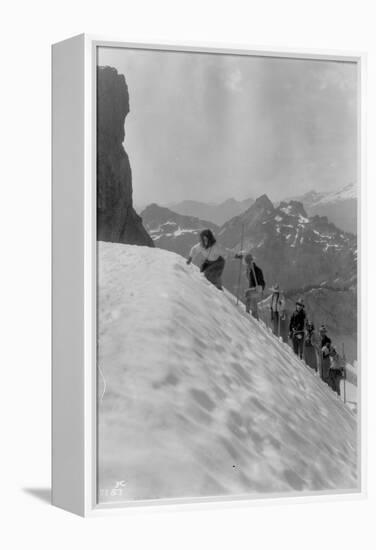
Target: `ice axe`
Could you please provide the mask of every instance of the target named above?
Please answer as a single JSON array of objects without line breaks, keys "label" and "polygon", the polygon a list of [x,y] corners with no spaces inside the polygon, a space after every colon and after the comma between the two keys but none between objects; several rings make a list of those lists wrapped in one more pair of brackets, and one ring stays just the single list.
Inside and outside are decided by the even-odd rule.
[{"label": "ice axe", "polygon": [[[239,301],[239,295],[241,280],[241,273],[242,263],[240,260],[239,267],[238,281],[237,290],[237,298],[236,305],[238,305]],[[243,248],[244,228],[244,224],[242,224],[241,235],[241,239],[240,248],[242,254]]]}]

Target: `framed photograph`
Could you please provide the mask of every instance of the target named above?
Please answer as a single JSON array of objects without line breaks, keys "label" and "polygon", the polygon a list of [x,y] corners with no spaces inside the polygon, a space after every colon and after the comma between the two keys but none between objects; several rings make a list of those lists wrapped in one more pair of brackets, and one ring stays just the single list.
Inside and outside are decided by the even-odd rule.
[{"label": "framed photograph", "polygon": [[365,368],[361,348],[361,292],[362,158],[364,55],[326,52],[266,51],[221,46],[132,44],[108,41],[81,35],[52,46],[53,344],[52,492],[54,505],[84,516],[103,513],[114,508],[145,505],[179,505],[295,498],[318,499],[359,497],[364,491],[363,385]]}]

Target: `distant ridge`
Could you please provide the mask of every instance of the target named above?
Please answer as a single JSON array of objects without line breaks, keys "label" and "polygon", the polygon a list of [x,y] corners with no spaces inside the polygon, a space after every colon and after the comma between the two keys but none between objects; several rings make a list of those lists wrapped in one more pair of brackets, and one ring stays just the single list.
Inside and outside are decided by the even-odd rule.
[{"label": "distant ridge", "polygon": [[145,226],[153,241],[155,246],[178,253],[183,256],[187,256],[192,246],[199,242],[199,233],[204,229],[211,229],[215,235],[219,232],[219,227],[214,223],[191,216],[182,215],[167,208],[154,203],[144,209],[141,214]]},{"label": "distant ridge", "polygon": [[334,191],[328,192],[319,192],[312,190],[300,196],[291,197],[285,200],[298,200],[303,204],[309,216],[319,215],[328,217],[329,221],[333,222],[338,227],[343,230],[355,234],[357,233],[357,185],[354,183],[349,183]]},{"label": "distant ridge", "polygon": [[221,225],[235,216],[240,214],[249,208],[249,206],[255,201],[251,198],[239,201],[233,198],[229,198],[223,202],[216,204],[190,200],[186,200],[178,203],[173,203],[166,206],[172,210],[183,215],[193,216],[211,221],[217,225]]}]

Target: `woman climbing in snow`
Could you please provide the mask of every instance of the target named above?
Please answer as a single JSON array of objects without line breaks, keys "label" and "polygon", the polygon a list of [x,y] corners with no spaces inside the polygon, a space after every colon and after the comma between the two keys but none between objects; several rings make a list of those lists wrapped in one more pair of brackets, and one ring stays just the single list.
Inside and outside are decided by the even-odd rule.
[{"label": "woman climbing in snow", "polygon": [[330,362],[328,378],[328,385],[340,396],[340,382],[343,377],[343,372],[344,368],[339,355],[333,346],[331,346],[329,354],[330,356]]},{"label": "woman climbing in snow", "polygon": [[296,302],[296,310],[292,314],[290,320],[290,327],[289,325],[290,334],[289,335],[292,341],[294,353],[301,359],[303,358],[304,340],[305,327],[306,319],[306,314],[304,310],[304,302],[303,298],[299,298]]},{"label": "woman climbing in snow", "polygon": [[330,363],[329,354],[326,348],[330,348],[331,343],[331,339],[327,335],[327,330],[326,325],[322,324],[319,329],[319,344],[318,349],[319,347],[320,369],[320,375],[323,381],[327,382],[329,373],[328,371]]},{"label": "woman climbing in snow", "polygon": [[321,377],[324,382],[328,384],[329,384],[329,376],[331,360],[330,357],[332,345],[331,344],[331,340],[328,338],[325,344],[322,348],[321,353]]},{"label": "woman climbing in snow", "polygon": [[201,265],[200,270],[211,283],[221,290],[223,290],[222,281],[222,275],[225,264],[225,254],[223,250],[216,241],[215,237],[210,229],[206,229],[200,232],[200,242],[193,246],[189,254],[187,261],[188,265],[199,256],[203,257],[203,262]]},{"label": "woman climbing in snow", "polygon": [[245,292],[246,308],[246,312],[251,314],[254,318],[259,319],[258,310],[258,303],[262,297],[266,285],[261,267],[257,266],[251,253],[250,252],[246,253],[241,252],[234,255],[236,259],[241,259],[245,264],[248,283],[248,287]]},{"label": "woman climbing in snow", "polygon": [[303,356],[305,361],[311,368],[317,372],[318,370],[317,353],[316,349],[317,345],[317,340],[315,332],[315,328],[312,321],[308,321],[306,325]]},{"label": "woman climbing in snow", "polygon": [[278,284],[274,284],[270,290],[272,292],[270,306],[271,320],[273,333],[278,337],[281,336],[281,321],[284,321],[286,316],[286,305],[283,291],[280,288]]}]

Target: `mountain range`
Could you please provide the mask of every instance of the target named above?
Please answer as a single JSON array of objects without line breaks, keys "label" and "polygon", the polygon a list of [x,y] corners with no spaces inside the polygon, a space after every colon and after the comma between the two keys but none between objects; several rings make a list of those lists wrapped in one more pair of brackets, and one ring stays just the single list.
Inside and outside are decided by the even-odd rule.
[{"label": "mountain range", "polygon": [[[348,232],[357,233],[357,189],[355,183],[350,183],[338,189],[330,192],[311,190],[304,194],[285,198],[282,202],[298,201],[302,203],[308,216],[326,216],[328,220],[344,231]],[[184,215],[196,217],[203,220],[207,220],[220,226],[226,222],[248,210],[250,206],[254,203],[254,199],[250,198],[239,201],[233,198],[230,198],[220,203],[208,203],[200,201],[186,200],[176,203],[167,204],[166,207],[175,212]],[[280,203],[280,201],[273,203],[277,207]]]},{"label": "mountain range", "polygon": [[251,251],[266,271],[269,284],[277,282],[287,290],[297,289],[314,285],[327,285],[339,288],[354,286],[356,279],[356,259],[357,239],[353,234],[342,231],[325,217],[315,215],[310,218],[299,201],[282,202],[276,208],[265,193],[253,203],[248,210],[228,221],[220,227],[212,223],[193,216],[185,216],[155,204],[149,206],[141,214],[145,227],[156,246],[179,253],[185,257],[189,249],[198,239],[199,232],[205,228],[210,228],[217,236],[220,242],[227,250],[228,264],[226,271],[226,285],[231,291],[235,290],[238,269],[232,267],[237,265],[234,255],[241,250]]},{"label": "mountain range", "polygon": [[302,203],[308,215],[312,216],[316,215],[325,216],[338,227],[343,230],[348,232],[357,233],[357,189],[355,183],[350,183],[339,189],[331,192],[324,192],[310,191],[302,195],[290,198],[289,200],[296,200]]},{"label": "mountain range", "polygon": [[197,201],[187,200],[177,203],[173,203],[166,206],[174,211],[183,215],[194,216],[204,220],[208,220],[218,225],[221,225],[235,216],[240,214],[249,208],[254,201],[254,199],[250,198],[239,201],[233,198],[230,198],[218,204],[214,203],[208,203]]},{"label": "mountain range", "polygon": [[[246,283],[244,270],[234,256],[240,250],[252,252],[258,265],[263,269],[268,288],[276,282],[286,291],[291,310],[296,298],[301,294],[307,295],[307,310],[317,325],[326,323],[331,334],[339,340],[349,342],[345,349],[350,361],[356,359],[356,309],[357,247],[356,236],[341,230],[323,216],[308,216],[303,204],[297,201],[281,202],[276,208],[266,195],[262,195],[244,212],[225,223],[220,227],[195,217],[180,215],[169,209],[154,204],[145,209],[141,214],[145,227],[151,236],[156,247],[176,252],[186,257],[192,245],[198,242],[200,231],[206,227],[212,229],[221,245],[226,249],[227,258],[223,279],[226,288],[242,299]],[[239,269],[241,270],[239,289]]]},{"label": "mountain range", "polygon": [[[241,249],[241,235],[243,230],[243,249],[252,251],[265,271],[270,284],[277,282],[286,289],[300,288],[311,285],[331,284],[337,287],[348,286],[356,279],[356,237],[339,229],[325,217],[317,216],[309,217],[301,203],[297,201],[283,202],[276,208],[266,195],[261,195],[247,211],[224,224],[218,233],[219,240],[226,248],[235,253]],[[227,283],[233,290],[237,278],[230,268],[227,272]]]}]

